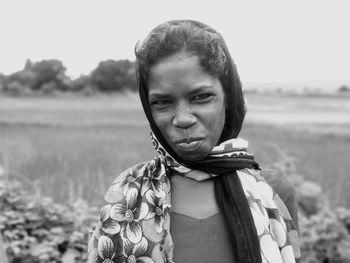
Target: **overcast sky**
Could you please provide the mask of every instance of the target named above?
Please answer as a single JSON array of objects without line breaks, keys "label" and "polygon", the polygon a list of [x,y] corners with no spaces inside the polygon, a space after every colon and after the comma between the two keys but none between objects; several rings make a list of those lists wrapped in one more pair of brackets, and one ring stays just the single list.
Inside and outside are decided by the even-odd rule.
[{"label": "overcast sky", "polygon": [[180,0],[173,1],[161,0],[125,0],[121,1],[93,0],[0,0],[0,72],[7,74],[22,69],[27,58],[36,61],[53,58],[61,60],[67,68],[68,76],[77,77],[81,74],[87,74],[97,66],[98,62],[109,59],[134,59],[133,49],[136,42],[144,37],[153,27],[166,20],[185,18],[198,20],[210,25],[222,33],[229,47],[243,81],[293,81],[316,80],[350,80],[350,1],[331,0],[327,1],[317,0],[301,0],[285,1],[281,0],[235,1],[214,0],[210,1]]}]

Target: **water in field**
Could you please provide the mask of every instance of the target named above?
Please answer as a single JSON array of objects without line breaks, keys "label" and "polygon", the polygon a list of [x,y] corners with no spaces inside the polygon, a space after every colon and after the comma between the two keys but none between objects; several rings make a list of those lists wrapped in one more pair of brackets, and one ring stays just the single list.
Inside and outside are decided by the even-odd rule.
[{"label": "water in field", "polygon": [[[95,204],[99,204],[108,186],[119,173],[131,165],[152,158],[155,154],[148,136],[148,128],[137,95],[103,96],[84,98],[70,97],[48,98],[0,98],[0,163],[16,177],[21,178],[29,189],[54,197],[57,201],[65,201],[82,197]],[[274,163],[283,161],[280,153],[294,156],[298,173],[302,174],[308,179],[320,183],[335,204],[350,205],[350,194],[346,193],[350,186],[348,176],[350,165],[348,161],[350,154],[350,98],[286,96],[276,95],[248,94],[248,112],[241,136],[250,140],[250,147],[262,167],[272,167]]]}]

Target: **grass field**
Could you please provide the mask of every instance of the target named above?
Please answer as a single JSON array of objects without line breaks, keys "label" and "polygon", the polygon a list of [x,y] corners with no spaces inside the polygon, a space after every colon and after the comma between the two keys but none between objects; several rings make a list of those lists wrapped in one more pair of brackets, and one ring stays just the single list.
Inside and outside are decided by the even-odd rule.
[{"label": "grass field", "polygon": [[[148,127],[137,96],[129,95],[103,96],[80,98],[69,96],[53,98],[0,98],[0,164],[27,183],[28,187],[61,201],[67,201],[81,197],[94,204],[99,204],[106,189],[116,175],[131,165],[152,158],[155,154],[148,136]],[[306,178],[322,185],[333,204],[350,206],[349,181],[350,161],[350,97],[311,97],[265,94],[248,94],[248,113],[241,135],[250,141],[250,147],[262,167],[271,167],[277,162],[281,162],[281,152],[293,156],[296,162],[298,172]]]}]

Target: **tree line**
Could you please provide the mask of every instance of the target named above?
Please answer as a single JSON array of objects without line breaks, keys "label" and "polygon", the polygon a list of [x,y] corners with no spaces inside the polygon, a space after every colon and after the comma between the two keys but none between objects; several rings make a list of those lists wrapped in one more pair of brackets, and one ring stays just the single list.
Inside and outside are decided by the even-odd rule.
[{"label": "tree line", "polygon": [[[134,91],[137,89],[136,84],[135,67],[134,62],[127,60],[108,60],[100,62],[96,68],[88,75],[83,75],[78,78],[73,80],[66,75],[66,68],[61,61],[54,59],[44,60],[38,62],[34,62],[27,60],[23,69],[19,71],[9,75],[0,74],[0,93],[4,93],[17,96],[35,94],[53,94],[63,92],[79,92],[87,95],[99,92],[113,92]],[[343,85],[337,89],[338,93],[346,94],[350,93],[350,86]],[[249,92],[256,92],[256,90],[252,90]]]},{"label": "tree line", "polygon": [[127,60],[107,60],[99,63],[97,67],[88,75],[83,75],[76,79],[72,79],[66,75],[66,68],[61,61],[54,59],[44,60],[38,62],[34,62],[27,60],[22,70],[9,75],[0,74],[0,92],[6,93],[12,95],[45,94],[53,94],[61,92],[79,92],[88,94],[98,92],[111,92],[136,91],[136,79],[134,62]]}]

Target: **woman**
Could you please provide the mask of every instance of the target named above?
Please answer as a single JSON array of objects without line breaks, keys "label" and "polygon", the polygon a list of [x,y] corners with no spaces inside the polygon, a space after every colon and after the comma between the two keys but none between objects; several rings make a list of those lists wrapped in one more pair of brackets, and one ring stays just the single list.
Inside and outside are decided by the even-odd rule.
[{"label": "woman", "polygon": [[294,191],[282,176],[270,174],[266,177],[270,184],[266,183],[262,172],[251,154],[247,152],[248,142],[237,137],[240,131],[246,110],[240,81],[234,64],[220,34],[210,27],[196,21],[178,20],[164,23],[152,30],[143,42],[136,47],[136,66],[140,98],[151,128],[150,134],[155,148],[160,155],[152,160],[132,167],[117,177],[105,196],[107,204],[102,208],[99,222],[90,240],[89,247],[89,262],[294,262],[298,255]]}]

